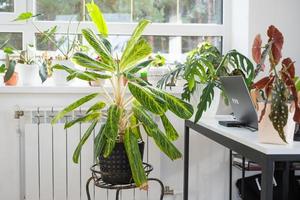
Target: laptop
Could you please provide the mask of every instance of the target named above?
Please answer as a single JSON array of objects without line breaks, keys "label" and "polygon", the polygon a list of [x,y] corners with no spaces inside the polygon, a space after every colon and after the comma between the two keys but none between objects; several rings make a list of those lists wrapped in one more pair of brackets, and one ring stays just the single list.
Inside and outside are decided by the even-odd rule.
[{"label": "laptop", "polygon": [[243,77],[241,76],[224,76],[219,78],[223,86],[225,94],[227,95],[229,101],[233,111],[233,113],[236,119],[236,121],[219,121],[219,124],[230,127],[247,127],[256,130],[258,130],[258,119],[256,110],[252,101],[246,84]]}]

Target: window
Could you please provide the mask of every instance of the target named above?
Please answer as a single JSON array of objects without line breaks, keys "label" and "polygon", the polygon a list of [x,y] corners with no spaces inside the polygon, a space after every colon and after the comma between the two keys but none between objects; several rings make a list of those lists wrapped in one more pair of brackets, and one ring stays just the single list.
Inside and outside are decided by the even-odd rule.
[{"label": "window", "polygon": [[0,46],[1,46],[6,43],[6,45],[5,46],[14,48],[20,50],[22,49],[23,40],[22,37],[22,33],[3,32],[0,32]]},{"label": "window", "polygon": [[[158,52],[168,55],[172,59],[177,59],[183,54],[194,48],[201,42],[206,41],[210,41],[220,49],[226,51],[229,43],[227,35],[228,31],[228,10],[230,0],[93,0],[100,6],[105,18],[108,23],[108,27],[111,35],[109,37],[114,45],[121,47],[131,33],[136,24],[140,19],[145,18],[150,19],[153,23],[146,29],[144,37],[152,44],[154,52]],[[80,29],[89,27],[96,30],[89,18],[83,2],[87,2],[90,0],[26,0],[21,0],[17,1],[9,0],[0,0],[0,11],[5,10],[8,12],[14,8],[20,7],[24,10],[42,14],[36,19],[35,24],[42,30],[46,30],[55,25],[59,27],[58,31],[61,36],[68,32],[68,24],[70,23],[70,31],[74,34],[81,34],[76,31],[78,24],[80,20]],[[11,41],[13,43],[34,44],[38,44],[38,49],[43,50],[55,50],[56,48],[47,44],[39,44],[39,38],[33,25],[29,22],[20,24],[10,21],[8,33],[23,30],[23,40],[16,37],[17,42]],[[5,30],[8,26],[0,23],[1,30]],[[59,40],[58,35],[54,40]]]},{"label": "window", "polygon": [[13,0],[0,0],[0,12],[13,12],[14,10],[14,4]]}]

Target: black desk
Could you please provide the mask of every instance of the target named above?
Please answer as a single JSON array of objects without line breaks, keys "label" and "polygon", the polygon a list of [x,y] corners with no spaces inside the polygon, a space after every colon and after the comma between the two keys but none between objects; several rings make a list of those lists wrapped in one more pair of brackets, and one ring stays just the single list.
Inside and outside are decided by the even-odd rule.
[{"label": "black desk", "polygon": [[[261,200],[273,200],[273,182],[274,162],[281,162],[300,161],[300,142],[296,142],[292,145],[280,145],[262,144],[258,142],[258,136],[256,132],[252,132],[246,129],[224,127],[218,124],[219,119],[212,117],[211,118],[203,119],[197,124],[196,124],[189,120],[185,120],[184,147],[184,200],[188,200],[189,167],[189,139],[190,129],[191,129],[204,136],[222,145],[227,148],[240,154],[256,162],[261,165],[262,169],[261,196]],[[287,165],[284,170],[283,181],[283,185],[288,189],[289,178],[289,169]],[[284,188],[282,199],[287,200],[288,198],[288,190]],[[230,184],[231,186],[231,179]]]}]

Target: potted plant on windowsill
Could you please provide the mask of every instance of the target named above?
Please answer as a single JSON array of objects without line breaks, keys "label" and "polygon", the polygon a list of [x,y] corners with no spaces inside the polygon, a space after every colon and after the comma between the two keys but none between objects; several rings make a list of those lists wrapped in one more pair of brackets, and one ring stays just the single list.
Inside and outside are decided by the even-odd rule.
[{"label": "potted plant on windowsill", "polygon": [[[256,35],[253,45],[252,52],[254,61],[257,63],[258,69],[262,69],[266,66],[265,62],[268,58],[269,62],[268,66],[270,67],[268,75],[255,83],[252,88],[263,93],[264,102],[262,107],[260,105],[259,130],[259,138],[261,142],[266,143],[284,144],[291,143],[293,140],[295,122],[300,123],[300,110],[298,102],[298,96],[295,81],[295,68],[294,63],[291,58],[286,58],[281,61],[282,55],[282,49],[284,41],[284,38],[282,34],[276,27],[272,25],[267,29],[268,43],[262,47],[262,40],[260,35]],[[293,108],[289,109],[289,106]]]},{"label": "potted plant on windowsill", "polygon": [[162,56],[162,55],[158,53],[158,54],[154,56],[153,60],[149,66],[147,72],[147,76],[149,83],[153,84],[151,85],[156,85],[162,74],[164,74],[169,71],[167,66],[166,65],[166,58]]},{"label": "potted plant on windowsill", "polygon": [[[108,33],[107,27],[102,14],[97,5],[93,1],[86,5],[90,16],[97,28],[100,35],[95,34],[91,29],[82,29],[83,36],[89,44],[99,56],[100,60],[94,59],[81,52],[75,53],[72,59],[78,65],[89,69],[89,71],[70,71],[66,66],[55,66],[70,73],[69,79],[74,77],[81,78],[86,80],[100,78],[109,80],[112,89],[111,93],[107,92],[103,86],[102,90],[106,98],[105,102],[99,101],[93,105],[88,109],[83,117],[76,119],[65,124],[66,129],[77,123],[90,121],[92,123],[81,139],[73,155],[73,161],[77,164],[82,147],[93,131],[96,125],[101,119],[105,121],[100,130],[97,134],[94,141],[95,147],[95,155],[104,174],[102,178],[106,183],[119,184],[130,183],[134,181],[137,186],[146,190],[148,186],[147,179],[142,163],[143,153],[143,139],[139,128],[143,127],[145,131],[157,145],[170,159],[174,160],[180,158],[181,154],[177,148],[173,145],[172,141],[176,140],[179,136],[172,124],[165,115],[166,111],[169,110],[179,117],[185,119],[189,119],[193,114],[193,107],[187,103],[167,93],[156,88],[152,87],[136,76],[139,71],[148,66],[144,63],[149,61],[147,59],[152,52],[152,48],[146,40],[141,38],[144,29],[150,22],[146,20],[140,21],[126,45],[123,54],[120,58],[115,58],[111,49],[111,45],[107,39]],[[68,113],[100,95],[100,93],[94,93],[80,99],[68,106],[56,115],[51,123],[57,123],[62,117]],[[157,124],[155,123],[150,114],[159,116],[164,126],[164,131],[160,130]],[[124,84],[123,78],[127,79]],[[107,107],[107,111],[103,110]]]},{"label": "potted plant on windowsill", "polygon": [[[162,88],[167,86],[170,80],[173,82],[180,76],[186,81],[181,95],[182,99],[190,101],[194,100],[197,105],[197,109],[194,121],[195,123],[199,121],[204,113],[206,111],[211,107],[217,108],[220,103],[224,108],[228,103],[227,98],[223,90],[222,84],[219,79],[220,76],[243,75],[249,89],[255,77],[255,71],[252,62],[245,56],[235,50],[231,50],[224,55],[214,46],[206,42],[201,44],[195,49],[189,52],[184,63],[177,63],[175,69],[164,75],[158,83],[158,87]],[[211,106],[213,101],[216,96],[218,98],[215,106]],[[220,91],[220,95],[215,95],[215,93]],[[217,112],[209,112],[214,114]]]},{"label": "potted plant on windowsill", "polygon": [[[58,40],[57,37],[58,33],[57,32],[58,27],[54,26],[44,31],[42,30],[32,21],[32,25],[35,27],[38,32],[37,36],[39,37],[39,45],[46,44],[46,45],[51,44],[56,50],[55,54],[52,58],[52,64],[53,66],[57,64],[66,66],[69,68],[74,69],[75,67],[74,63],[70,59],[74,53],[76,51],[81,47],[78,41],[77,34],[79,26],[79,22],[77,28],[75,35],[70,33],[70,27],[71,21],[69,22],[66,34],[62,34],[62,35]],[[53,70],[51,75],[53,80],[54,85],[59,86],[67,86],[70,82],[67,81],[67,76],[69,75],[65,71],[61,71]],[[23,21],[32,19],[42,14],[34,14],[30,12],[26,12],[21,14],[13,21]]]},{"label": "potted plant on windowsill", "polygon": [[38,85],[39,83],[39,67],[36,62],[35,51],[33,45],[28,45],[25,50],[20,51],[19,55],[19,59],[17,59],[16,71],[18,71],[20,77],[19,84],[25,86],[29,86]]},{"label": "potted plant on windowsill", "polygon": [[3,80],[6,86],[16,86],[18,82],[19,76],[17,72],[15,72],[16,61],[10,59],[10,55],[14,53],[12,48],[6,47],[4,50],[4,51],[6,55],[5,64],[2,64],[1,67],[1,73],[5,73],[4,74]]}]

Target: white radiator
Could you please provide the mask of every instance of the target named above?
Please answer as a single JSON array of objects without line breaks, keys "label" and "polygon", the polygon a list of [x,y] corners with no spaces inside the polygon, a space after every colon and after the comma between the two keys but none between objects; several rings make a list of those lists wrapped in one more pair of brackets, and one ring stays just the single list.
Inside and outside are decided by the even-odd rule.
[{"label": "white radiator", "polygon": [[[24,158],[21,166],[23,174],[23,192],[26,200],[87,200],[85,188],[86,182],[91,175],[89,168],[94,163],[93,146],[93,139],[100,127],[99,123],[92,137],[91,136],[83,148],[81,154],[81,159],[79,164],[73,163],[72,158],[73,152],[81,137],[90,124],[77,124],[65,131],[63,122],[74,118],[80,116],[81,112],[76,111],[64,119],[56,125],[52,126],[50,122],[55,113],[53,109],[49,110],[43,110],[39,109],[39,111],[26,111],[23,118],[26,118],[24,125],[23,141],[21,146],[23,150],[22,154]],[[151,199],[155,200],[159,199],[160,187],[154,184],[150,184],[150,189],[148,193],[138,190],[140,189],[123,191],[120,199],[125,200],[138,200]],[[146,136],[145,161],[153,165],[155,171],[149,176],[160,178],[160,154],[157,148],[151,148],[155,145]],[[111,200],[115,199],[115,191],[109,191],[94,187],[92,183],[90,189],[92,200]]]}]

